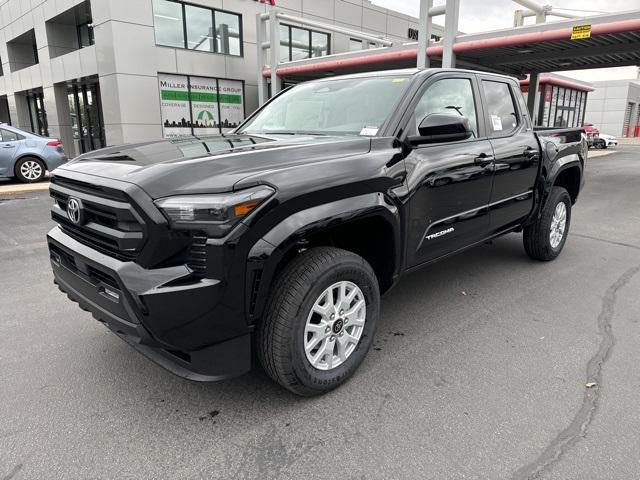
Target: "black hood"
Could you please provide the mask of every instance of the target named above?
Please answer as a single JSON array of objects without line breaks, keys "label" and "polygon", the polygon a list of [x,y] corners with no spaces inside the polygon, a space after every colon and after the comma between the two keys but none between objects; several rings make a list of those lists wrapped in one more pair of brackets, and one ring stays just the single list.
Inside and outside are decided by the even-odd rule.
[{"label": "black hood", "polygon": [[251,135],[224,135],[204,137],[186,137],[107,148],[83,154],[58,170],[69,170],[133,183],[144,189],[153,198],[186,193],[209,193],[232,190],[243,179],[252,177],[254,184],[259,180],[260,174],[347,156],[365,153],[370,150],[370,139],[365,137],[344,136],[288,135],[259,136]]}]

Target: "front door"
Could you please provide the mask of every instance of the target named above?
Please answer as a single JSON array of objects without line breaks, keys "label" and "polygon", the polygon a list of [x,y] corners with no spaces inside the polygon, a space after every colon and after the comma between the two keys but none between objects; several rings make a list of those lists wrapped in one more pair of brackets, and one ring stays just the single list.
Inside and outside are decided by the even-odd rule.
[{"label": "front door", "polygon": [[493,154],[490,142],[486,137],[484,123],[480,120],[479,95],[475,75],[463,73],[457,74],[448,73],[430,78],[416,101],[407,129],[410,135],[417,131],[417,127],[426,116],[436,113],[458,114],[467,117],[474,135],[467,140],[428,144],[413,148],[404,160],[407,170],[407,185],[410,197],[407,254],[407,265],[411,267],[438,258],[486,238],[489,224],[488,210],[493,174]]}]

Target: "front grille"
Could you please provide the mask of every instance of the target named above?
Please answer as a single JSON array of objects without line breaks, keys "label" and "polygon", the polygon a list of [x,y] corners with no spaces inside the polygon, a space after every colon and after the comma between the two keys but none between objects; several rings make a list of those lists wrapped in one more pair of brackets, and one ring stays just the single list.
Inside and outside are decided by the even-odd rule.
[{"label": "front grille", "polygon": [[[122,191],[65,178],[54,176],[51,181],[50,192],[56,203],[52,209],[52,217],[66,233],[78,241],[100,252],[123,261],[130,261],[135,260],[145,241],[145,224],[141,217],[126,194]],[[82,224],[76,224],[70,220],[67,211],[68,202],[71,197],[79,199],[82,205],[83,219]]]},{"label": "front grille", "polygon": [[194,233],[192,236],[192,244],[189,250],[187,261],[187,265],[196,273],[204,275],[206,272],[206,244],[207,238],[206,234]]}]

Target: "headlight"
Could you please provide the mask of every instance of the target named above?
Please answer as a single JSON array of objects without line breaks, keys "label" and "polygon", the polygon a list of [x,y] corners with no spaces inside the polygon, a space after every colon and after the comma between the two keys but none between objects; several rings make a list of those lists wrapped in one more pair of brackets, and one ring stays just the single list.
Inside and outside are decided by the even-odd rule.
[{"label": "headlight", "polygon": [[203,230],[214,236],[220,237],[224,235],[243,218],[257,208],[260,204],[275,192],[271,187],[261,186],[241,191],[222,194],[190,195],[184,195],[162,198],[154,202],[161,210],[167,218],[172,228],[176,229]]}]

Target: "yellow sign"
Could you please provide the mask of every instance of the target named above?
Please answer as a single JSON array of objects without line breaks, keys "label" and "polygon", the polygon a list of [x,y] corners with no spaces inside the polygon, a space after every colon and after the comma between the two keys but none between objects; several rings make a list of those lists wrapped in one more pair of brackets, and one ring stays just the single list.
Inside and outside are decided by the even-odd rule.
[{"label": "yellow sign", "polygon": [[585,39],[591,37],[591,25],[577,25],[573,26],[571,40]]}]

